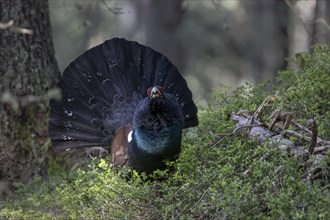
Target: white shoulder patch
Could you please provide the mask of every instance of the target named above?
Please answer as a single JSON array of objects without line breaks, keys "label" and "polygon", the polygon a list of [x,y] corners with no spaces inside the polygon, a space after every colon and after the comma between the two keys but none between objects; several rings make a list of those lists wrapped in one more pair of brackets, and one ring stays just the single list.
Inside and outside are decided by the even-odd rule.
[{"label": "white shoulder patch", "polygon": [[127,137],[128,142],[130,143],[132,140],[132,132],[134,131],[130,131]]}]

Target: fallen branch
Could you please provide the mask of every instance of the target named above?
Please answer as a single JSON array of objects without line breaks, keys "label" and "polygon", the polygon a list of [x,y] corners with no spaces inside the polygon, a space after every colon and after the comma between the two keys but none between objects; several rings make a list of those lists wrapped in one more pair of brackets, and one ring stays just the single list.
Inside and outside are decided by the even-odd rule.
[{"label": "fallen branch", "polygon": [[[264,124],[256,120],[249,120],[251,119],[240,115],[234,115],[230,118],[237,122],[235,130],[237,131],[240,130],[240,132],[257,141],[260,143],[266,143],[268,146],[273,147],[277,147],[282,150],[286,150],[290,148],[294,147],[294,143],[291,141],[287,139],[281,134],[277,134],[271,131],[267,128],[264,125]],[[243,129],[247,127],[250,129]]]},{"label": "fallen branch", "polygon": [[[309,181],[313,181],[322,177],[321,161],[324,159],[324,152],[330,148],[330,141],[324,140],[318,137],[317,124],[315,120],[307,120],[311,122],[311,126],[308,128],[297,123],[293,118],[293,113],[289,112],[284,112],[277,110],[273,112],[270,117],[272,119],[269,126],[263,122],[261,117],[264,107],[268,105],[269,102],[276,99],[272,96],[268,96],[257,109],[254,113],[243,110],[238,111],[236,114],[232,115],[231,119],[236,122],[236,128],[230,133],[223,136],[232,135],[238,133],[244,135],[250,139],[254,140],[260,143],[263,143],[270,147],[276,147],[283,151],[289,151],[290,154],[303,158],[305,162],[306,171],[302,178]],[[288,139],[289,137],[293,137],[299,140],[297,143]],[[283,126],[278,126],[274,129],[277,123],[282,122]],[[251,171],[245,170],[244,175],[248,174]],[[292,125],[294,130],[289,130],[290,125]],[[310,165],[310,160],[312,160],[312,165]],[[307,142],[303,145],[302,141]],[[311,157],[314,153],[315,157]]]},{"label": "fallen branch", "polygon": [[330,145],[326,145],[322,146],[316,147],[315,146],[314,153],[322,152],[320,151],[325,151],[325,150],[330,148]]}]

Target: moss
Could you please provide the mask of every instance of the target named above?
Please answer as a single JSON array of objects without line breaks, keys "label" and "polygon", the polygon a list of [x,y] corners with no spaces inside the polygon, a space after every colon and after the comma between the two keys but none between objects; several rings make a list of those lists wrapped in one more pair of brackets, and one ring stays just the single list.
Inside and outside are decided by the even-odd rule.
[{"label": "moss", "polygon": [[329,139],[330,135],[330,76],[330,45],[318,45],[313,47],[313,54],[301,53],[294,58],[290,58],[292,65],[290,69],[280,72],[275,87],[281,101],[279,107],[286,110],[294,113],[297,118],[315,118],[318,124],[320,137]]},{"label": "moss", "polygon": [[0,176],[6,180],[15,180],[26,181],[33,176],[36,169],[41,169],[46,166],[44,164],[49,144],[47,134],[47,115],[46,104],[43,102],[37,103],[32,103],[26,106],[22,107],[20,112],[12,112],[10,108],[7,110],[2,112],[0,118],[3,118],[2,136],[0,139],[1,144],[0,163]]},{"label": "moss", "polygon": [[[324,139],[330,139],[327,129],[328,124],[329,94],[321,88],[329,88],[329,46],[316,46],[312,55],[302,54],[304,65],[296,66],[281,73],[274,87],[271,90],[268,82],[257,86],[246,85],[230,93],[224,86],[214,95],[217,105],[199,111],[200,125],[185,132],[183,142],[183,152],[175,162],[168,162],[168,170],[154,172],[151,177],[133,172],[130,179],[126,178],[130,171],[126,167],[115,172],[105,160],[94,160],[88,169],[79,169],[67,175],[55,161],[51,161],[50,176],[49,183],[37,178],[30,185],[20,186],[21,199],[2,204],[0,218],[11,219],[215,219],[329,219],[330,194],[328,177],[330,160],[329,151],[320,165],[325,178],[319,181],[308,182],[301,178],[305,171],[304,166],[306,162],[297,157],[293,157],[276,149],[272,149],[239,136],[225,136],[236,127],[230,119],[231,115],[241,109],[254,111],[268,94],[276,94],[277,100],[266,108],[264,114],[269,114],[275,109],[293,112],[298,119],[315,117]],[[301,62],[302,57],[292,59],[293,63]]]}]

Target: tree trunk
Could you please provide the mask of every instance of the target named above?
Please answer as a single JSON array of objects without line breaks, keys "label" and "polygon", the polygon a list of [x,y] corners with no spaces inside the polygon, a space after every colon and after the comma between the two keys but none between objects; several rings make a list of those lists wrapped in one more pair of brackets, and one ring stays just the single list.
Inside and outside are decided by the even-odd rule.
[{"label": "tree trunk", "polygon": [[315,12],[314,30],[313,35],[313,43],[317,43],[328,44],[330,43],[330,3],[329,1],[316,1]]},{"label": "tree trunk", "polygon": [[7,180],[11,181],[16,180],[25,181],[31,177],[40,165],[44,163],[48,146],[47,141],[47,125],[48,97],[50,89],[54,87],[60,76],[55,56],[52,40],[48,6],[48,1],[22,0],[0,0],[0,7],[0,93],[0,180],[3,181]]},{"label": "tree trunk", "polygon": [[170,1],[152,1],[148,0],[146,1],[139,1],[135,3],[137,9],[138,17],[137,19],[139,27],[146,33],[146,45],[151,47],[160,52],[169,58],[174,65],[177,66],[180,72],[183,73],[185,68],[185,53],[179,37],[178,31],[181,26],[182,17],[183,13],[182,4],[182,0]]},{"label": "tree trunk", "polygon": [[248,15],[247,22],[253,32],[248,31],[248,40],[246,48],[246,56],[252,65],[251,69],[254,74],[253,77],[255,83],[259,83],[265,80],[274,80],[278,71],[286,67],[285,57],[288,55],[288,47],[289,45],[287,29],[288,12],[288,8],[284,1],[241,1]]}]

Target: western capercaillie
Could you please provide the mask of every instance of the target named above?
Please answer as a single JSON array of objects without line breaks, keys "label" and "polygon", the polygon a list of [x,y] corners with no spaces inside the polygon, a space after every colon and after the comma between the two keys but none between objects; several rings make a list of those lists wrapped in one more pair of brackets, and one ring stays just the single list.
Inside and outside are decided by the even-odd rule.
[{"label": "western capercaillie", "polygon": [[185,80],[180,74],[177,69],[166,57],[150,48],[135,42],[118,38],[114,38],[85,52],[67,67],[59,84],[62,94],[62,100],[50,100],[51,111],[49,118],[49,134],[52,141],[53,148],[55,152],[71,148],[77,148],[99,146],[110,146],[113,166],[127,165],[141,172],[150,172],[164,167],[163,160],[173,158],[180,153],[182,129],[198,125],[197,109],[192,99],[192,95]]}]

